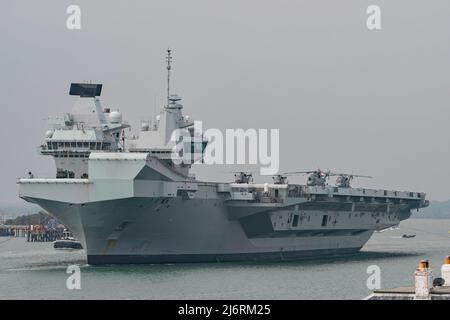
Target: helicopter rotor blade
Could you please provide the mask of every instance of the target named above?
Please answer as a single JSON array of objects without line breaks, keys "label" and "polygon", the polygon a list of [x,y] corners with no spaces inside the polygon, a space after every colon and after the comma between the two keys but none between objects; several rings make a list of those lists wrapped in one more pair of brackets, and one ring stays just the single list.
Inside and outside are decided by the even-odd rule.
[{"label": "helicopter rotor blade", "polygon": [[317,171],[298,171],[296,172],[285,172],[281,174],[285,175],[289,175],[304,174],[308,174],[316,172]]},{"label": "helicopter rotor blade", "polygon": [[257,172],[255,171],[222,171],[222,173],[227,173],[240,174],[238,173],[253,174]]},{"label": "helicopter rotor blade", "polygon": [[362,175],[353,174],[343,173],[336,173],[332,172],[331,174],[330,172],[330,176],[339,176],[356,177],[369,178],[373,178],[372,176]]},{"label": "helicopter rotor blade", "polygon": [[369,178],[374,178],[372,176],[362,175],[351,175],[354,177]]}]

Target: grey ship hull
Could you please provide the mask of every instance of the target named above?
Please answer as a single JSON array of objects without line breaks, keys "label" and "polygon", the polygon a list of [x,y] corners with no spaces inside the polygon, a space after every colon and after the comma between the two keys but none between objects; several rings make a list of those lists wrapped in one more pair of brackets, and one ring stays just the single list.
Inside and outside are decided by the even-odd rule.
[{"label": "grey ship hull", "polygon": [[[26,200],[37,204],[62,221],[83,244],[90,264],[152,263],[269,260],[286,260],[328,255],[355,253],[362,248],[374,231],[398,225],[400,221],[409,218],[410,210],[426,205],[423,194],[404,193],[359,189],[343,189],[328,187],[315,187],[297,186],[296,192],[287,194],[283,198],[277,197],[258,198],[256,190],[252,193],[229,191],[230,184],[204,183],[196,181],[182,182],[155,180],[155,173],[170,175],[170,170],[161,167],[155,159],[146,155],[121,155],[116,159],[114,155],[104,155],[102,159],[91,159],[90,179],[24,179],[20,181],[20,196]],[[123,157],[134,157],[131,162]]]},{"label": "grey ship hull", "polygon": [[[69,209],[67,203],[32,200],[40,205],[51,214],[65,223],[78,239],[83,239],[83,246],[87,249],[88,264],[155,263],[244,261],[261,260],[288,260],[306,258],[324,255],[333,255],[357,252],[368,241],[374,230],[362,230],[356,225],[327,236],[321,233],[312,236],[311,230],[298,231],[298,236],[281,231],[278,235],[248,237],[239,220],[230,220],[226,207],[218,200],[188,200],[174,199],[161,206],[161,199],[152,200],[135,198],[80,205],[72,205]],[[315,212],[312,217],[322,216],[322,212]],[[282,215],[288,216],[288,212]]]},{"label": "grey ship hull", "polygon": [[287,181],[276,180],[271,184],[254,184],[245,179],[237,179],[235,183],[209,183],[197,181],[189,175],[189,169],[196,158],[195,151],[190,161],[178,162],[180,155],[171,138],[176,129],[188,130],[195,140],[183,145],[183,151],[204,150],[205,144],[201,132],[196,133],[193,120],[183,116],[179,96],[168,96],[168,102],[150,130],[148,122],[142,129],[137,139],[129,139],[125,150],[124,140],[120,143],[121,133],[130,126],[122,121],[120,113],[102,109],[98,98],[102,86],[98,84],[71,84],[70,95],[79,95],[71,113],[56,121],[46,134],[45,143],[40,148],[41,154],[54,156],[57,172],[56,179],[31,178],[19,180],[19,197],[37,204],[64,223],[81,242],[87,253],[88,264],[201,262],[218,261],[285,260],[319,256],[353,253],[359,251],[374,232],[397,224],[410,216],[410,211],[427,205],[425,194],[421,193],[325,186],[325,183],[309,183],[309,186],[287,184]]}]

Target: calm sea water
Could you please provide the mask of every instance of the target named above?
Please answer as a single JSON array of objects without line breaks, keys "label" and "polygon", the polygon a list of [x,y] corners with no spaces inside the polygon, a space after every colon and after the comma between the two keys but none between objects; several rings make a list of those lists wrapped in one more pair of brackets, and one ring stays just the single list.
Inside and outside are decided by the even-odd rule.
[{"label": "calm sea water", "polygon": [[[181,264],[167,265],[113,266],[92,267],[87,265],[83,251],[60,251],[53,249],[51,243],[27,243],[24,238],[0,238],[0,299],[361,299],[371,293],[366,286],[368,265],[378,265],[381,269],[381,284],[382,288],[412,284],[414,269],[420,259],[428,259],[437,276],[444,257],[450,254],[450,220],[426,220],[412,219],[402,222],[399,230],[390,230],[375,234],[359,254],[350,257],[291,262],[263,263]],[[66,267],[72,264],[81,265],[81,290],[67,290],[66,285]],[[416,234],[415,238],[405,239],[400,236],[404,234]]]}]

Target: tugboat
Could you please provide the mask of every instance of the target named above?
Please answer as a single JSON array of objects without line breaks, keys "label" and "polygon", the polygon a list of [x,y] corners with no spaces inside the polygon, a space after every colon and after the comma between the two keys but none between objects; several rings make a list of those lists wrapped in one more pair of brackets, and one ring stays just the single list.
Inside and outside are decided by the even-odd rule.
[{"label": "tugboat", "polygon": [[77,239],[73,237],[72,233],[67,229],[65,229],[63,233],[63,237],[61,239],[54,241],[54,248],[57,249],[83,249],[82,245],[81,244]]}]

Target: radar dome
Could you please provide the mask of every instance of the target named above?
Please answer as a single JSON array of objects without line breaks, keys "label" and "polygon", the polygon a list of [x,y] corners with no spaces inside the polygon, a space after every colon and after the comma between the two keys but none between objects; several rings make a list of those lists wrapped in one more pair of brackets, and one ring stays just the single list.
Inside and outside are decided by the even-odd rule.
[{"label": "radar dome", "polygon": [[117,111],[114,111],[109,114],[110,122],[113,123],[121,123],[122,121],[122,115],[121,113]]},{"label": "radar dome", "polygon": [[52,138],[54,132],[52,130],[48,130],[47,132],[46,130],[45,137],[48,138]]}]

